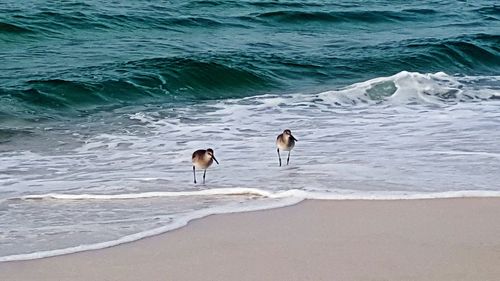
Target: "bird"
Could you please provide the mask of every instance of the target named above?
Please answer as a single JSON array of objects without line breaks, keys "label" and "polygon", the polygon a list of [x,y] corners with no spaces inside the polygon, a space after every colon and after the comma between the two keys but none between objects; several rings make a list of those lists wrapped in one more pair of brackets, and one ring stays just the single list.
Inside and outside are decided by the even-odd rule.
[{"label": "bird", "polygon": [[219,163],[216,158],[215,158],[213,149],[209,148],[206,150],[203,149],[197,150],[192,154],[193,173],[194,179],[194,183],[196,184],[197,183],[195,170],[196,168],[200,169],[204,169],[203,180],[203,184],[205,183],[206,169],[212,165],[213,161],[215,161],[218,165]]},{"label": "bird", "polygon": [[291,151],[294,147],[297,140],[291,133],[290,129],[285,129],[282,134],[278,135],[276,142],[277,147],[277,151],[279,159],[279,166],[281,166],[280,148],[283,151],[288,151],[287,165],[289,164],[290,154]]}]

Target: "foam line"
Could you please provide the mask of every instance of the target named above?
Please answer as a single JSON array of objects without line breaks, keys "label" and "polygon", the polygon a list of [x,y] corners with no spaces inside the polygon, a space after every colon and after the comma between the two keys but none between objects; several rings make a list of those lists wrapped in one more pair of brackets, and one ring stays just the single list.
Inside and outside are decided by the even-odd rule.
[{"label": "foam line", "polygon": [[274,195],[270,192],[263,190],[251,188],[217,188],[213,189],[210,189],[194,191],[164,192],[129,193],[123,194],[69,194],[53,193],[34,195],[27,195],[17,198],[11,198],[14,199],[30,200],[43,199],[51,199],[74,200],[105,200],[128,199],[137,199],[161,197],[170,197],[193,196],[203,196],[226,195],[254,195],[266,197],[270,197]]},{"label": "foam line", "polygon": [[459,198],[464,197],[500,197],[500,191],[480,190],[468,190],[424,193],[420,192],[384,192],[380,191],[374,192],[368,192],[349,190],[339,190],[331,192],[312,192],[296,189],[285,190],[273,192],[256,188],[215,188],[195,191],[163,192],[130,193],[120,194],[66,194],[52,193],[36,195],[28,195],[9,199],[34,200],[50,199],[61,200],[112,200],[153,198],[164,197],[199,196],[230,196],[239,195],[258,196],[277,199],[284,198],[312,199],[323,200],[394,200],[417,199]]}]

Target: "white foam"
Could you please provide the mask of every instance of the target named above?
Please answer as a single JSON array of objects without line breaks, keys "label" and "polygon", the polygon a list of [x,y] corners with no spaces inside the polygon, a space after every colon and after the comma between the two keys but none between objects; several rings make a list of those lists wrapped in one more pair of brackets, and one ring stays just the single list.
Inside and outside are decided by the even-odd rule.
[{"label": "white foam", "polygon": [[[442,72],[424,74],[415,72],[402,71],[394,75],[386,77],[379,77],[358,83],[353,84],[342,89],[329,91],[318,94],[318,97],[330,101],[331,103],[348,104],[368,103],[369,104],[378,103],[382,101],[400,105],[411,103],[432,104],[436,105],[450,103],[456,103],[471,100],[484,100],[498,95],[498,91],[468,89],[466,83],[470,83],[480,79],[476,77],[455,77]],[[370,91],[380,91],[380,95],[370,95]],[[491,81],[498,80],[496,76],[487,77]],[[393,87],[395,91],[391,94],[387,87]]]},{"label": "white foam", "polygon": [[374,192],[350,190],[338,190],[326,192],[310,192],[298,189],[283,190],[274,192],[256,188],[216,188],[193,191],[165,192],[123,193],[125,194],[67,194],[53,193],[33,195],[26,195],[9,199],[34,200],[50,199],[59,200],[125,200],[164,197],[199,196],[232,196],[237,195],[260,196],[265,198],[280,199],[287,198],[327,200],[394,200],[417,199],[459,198],[462,197],[500,197],[500,191],[486,190],[467,190],[423,193],[421,192],[408,192],[378,191]]},{"label": "white foam", "polygon": [[38,199],[52,199],[75,200],[106,200],[129,199],[138,199],[160,197],[169,197],[192,196],[229,195],[255,195],[267,197],[271,197],[272,193],[263,190],[252,188],[213,188],[215,189],[210,189],[191,191],[165,192],[152,192],[136,193],[114,194],[67,194],[53,193],[34,195],[25,195],[15,199],[31,200]]}]

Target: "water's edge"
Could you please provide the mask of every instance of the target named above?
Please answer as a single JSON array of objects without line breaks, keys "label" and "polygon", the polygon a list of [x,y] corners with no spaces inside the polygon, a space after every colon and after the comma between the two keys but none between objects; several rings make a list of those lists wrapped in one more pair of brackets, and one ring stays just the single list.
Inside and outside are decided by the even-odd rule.
[{"label": "water's edge", "polygon": [[125,236],[115,240],[54,250],[12,255],[0,257],[0,262],[7,262],[39,259],[87,251],[103,249],[166,233],[186,226],[192,221],[204,218],[213,215],[260,211],[293,206],[305,200],[320,200],[337,201],[360,200],[372,201],[373,200],[381,201],[396,200],[431,200],[465,198],[500,198],[500,191],[477,190],[427,193],[395,193],[383,195],[377,194],[331,194],[311,193],[299,190],[290,190],[274,193],[262,190],[250,188],[229,188],[226,190],[222,189],[206,190],[191,192],[158,192],[153,192],[134,194],[101,195],[83,194],[79,195],[59,194],[29,195],[18,198],[11,198],[6,200],[44,200],[49,199],[54,200],[101,200],[124,199],[179,196],[215,195],[218,194],[233,195],[250,194],[263,196],[271,198],[281,198],[280,201],[264,206],[255,206],[243,209],[229,209],[218,206],[194,212],[186,216],[178,218],[174,223],[161,227]]}]

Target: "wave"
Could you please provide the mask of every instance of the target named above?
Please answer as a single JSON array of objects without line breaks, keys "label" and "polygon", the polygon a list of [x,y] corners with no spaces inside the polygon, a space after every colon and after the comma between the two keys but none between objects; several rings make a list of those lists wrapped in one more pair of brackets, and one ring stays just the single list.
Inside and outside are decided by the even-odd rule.
[{"label": "wave", "polygon": [[[118,107],[149,102],[176,103],[243,97],[256,90],[271,89],[276,82],[272,77],[263,73],[258,73],[244,66],[234,67],[230,65],[208,60],[200,60],[180,58],[151,58],[107,66],[99,71],[108,72],[111,77],[98,81],[83,79],[79,77],[72,79],[55,79],[31,80],[24,83],[24,89],[0,89],[0,115],[7,116],[15,116],[31,113],[27,118],[41,114],[71,114],[106,109],[110,107]],[[92,68],[81,71],[97,71]]]},{"label": "wave", "polygon": [[437,10],[428,8],[411,8],[409,9],[403,9],[402,12],[417,14],[426,15],[437,14],[438,12]]},{"label": "wave", "polygon": [[[309,22],[328,23],[387,23],[419,20],[419,16],[427,16],[438,12],[432,9],[407,9],[399,11],[383,10],[354,11],[344,10],[328,11],[306,10],[311,9],[321,9],[324,3],[265,2],[237,3],[222,3],[214,1],[197,1],[183,5],[182,9],[218,8],[222,5],[227,7],[244,9],[248,5],[250,10],[257,8],[266,9],[279,8],[281,9],[254,13],[243,13],[242,15],[232,16],[206,17],[206,15],[196,14],[187,15],[174,13],[164,7],[151,5],[150,9],[155,10],[155,13],[110,13],[101,7],[91,5],[65,4],[65,9],[55,8],[33,13],[18,11],[10,16],[12,23],[0,23],[0,32],[40,32],[47,35],[56,35],[66,31],[84,30],[121,31],[133,29],[138,30],[166,30],[183,32],[184,28],[212,28],[236,26],[249,29],[248,22],[253,22],[257,19],[267,21],[291,24],[300,24]],[[336,9],[350,7],[350,5],[334,5]]]},{"label": "wave", "polygon": [[110,25],[101,21],[92,14],[85,12],[78,11],[72,12],[61,12],[53,10],[55,11],[45,11],[33,13],[14,14],[12,17],[15,22],[19,22],[28,27],[30,31],[39,35],[44,35],[49,38],[58,35],[62,35],[64,30],[89,29],[100,29],[105,30],[110,29]]},{"label": "wave", "polygon": [[5,33],[12,33],[19,34],[30,33],[34,32],[31,29],[10,23],[0,22],[0,34]]},{"label": "wave", "polygon": [[478,190],[468,190],[420,193],[418,192],[395,192],[391,191],[383,192],[379,191],[375,192],[364,192],[349,190],[343,190],[324,192],[311,192],[298,189],[294,189],[277,191],[271,191],[255,188],[214,188],[210,189],[191,191],[162,192],[127,193],[117,194],[73,194],[55,193],[24,195],[20,197],[12,197],[7,200],[110,200],[126,200],[150,198],[176,197],[193,196],[240,196],[244,195],[254,197],[256,196],[265,198],[278,199],[293,198],[303,200],[309,199],[320,200],[397,200],[430,199],[462,198],[465,197],[500,197],[500,191]]},{"label": "wave", "polygon": [[181,16],[159,15],[153,16],[145,15],[123,14],[109,14],[98,11],[89,12],[85,11],[72,12],[50,11],[37,12],[39,13],[16,15],[14,18],[15,22],[19,22],[26,27],[22,27],[17,24],[0,22],[0,35],[2,32],[29,33],[36,33],[49,37],[58,37],[67,31],[83,31],[87,30],[94,31],[126,31],[131,29],[138,30],[161,30],[180,31],[181,28],[215,28],[225,26],[234,26],[235,24],[222,22],[217,20],[201,16]]},{"label": "wave", "polygon": [[113,200],[181,196],[237,195],[259,196],[277,199],[282,199],[263,205],[253,205],[242,208],[214,207],[207,209],[195,211],[175,219],[173,223],[164,226],[125,236],[115,240],[60,249],[13,255],[0,257],[0,262],[36,259],[110,247],[164,233],[187,225],[190,221],[215,214],[220,214],[270,209],[293,205],[307,199],[328,200],[401,200],[424,199],[438,199],[472,197],[500,197],[500,191],[483,191],[479,190],[420,193],[403,192],[369,193],[361,193],[347,190],[336,192],[327,192],[317,193],[294,189],[274,192],[253,188],[222,188],[185,192],[157,192],[114,194],[110,195],[98,194],[50,194],[28,195],[16,198],[12,198],[8,200],[40,200],[44,199],[69,200]]},{"label": "wave", "polygon": [[[109,108],[151,102],[158,102],[176,104],[203,101],[245,98],[251,93],[270,89],[276,83],[272,78],[256,74],[249,70],[232,68],[221,64],[191,60],[151,59],[130,62],[121,67],[133,70],[128,78],[119,80],[106,80],[98,82],[71,81],[58,79],[48,80],[34,80],[27,83],[30,87],[25,90],[0,90],[0,118],[6,121],[12,118],[54,118],[54,116],[79,115]],[[377,104],[387,102],[402,104],[448,104],[494,100],[500,99],[498,93],[500,78],[495,76],[480,76],[474,77],[462,76],[451,76],[441,72],[430,74],[403,71],[391,76],[379,77],[338,89],[309,95],[311,99],[316,99],[316,103],[326,103],[331,106],[351,106],[361,104]],[[300,65],[301,69],[310,68],[314,71],[319,70],[313,66]]]},{"label": "wave", "polygon": [[[248,20],[257,19],[274,21],[283,23],[298,24],[306,22],[324,22],[379,23],[417,20],[418,16],[436,13],[433,9],[408,9],[400,11],[382,10],[355,11],[338,10],[354,6],[349,4],[335,4],[330,8],[337,11],[314,11],[322,8],[326,3],[283,2],[251,2],[247,3],[211,1],[194,1],[186,4],[180,4],[182,9],[187,10],[233,8],[248,10],[243,15],[233,16],[211,17],[195,13],[188,15],[176,12],[163,6],[152,3],[137,8],[149,11],[140,13],[136,12],[122,13],[118,11],[111,13],[104,7],[88,4],[79,4],[67,3],[60,7],[46,7],[43,11],[34,12],[19,10],[10,13],[9,17],[16,23],[5,23],[7,31],[13,28],[17,31],[38,31],[51,32],[57,34],[65,30],[123,30],[133,28],[137,30],[175,30],[179,31],[184,27],[193,27],[212,28],[232,26],[240,19],[244,20],[236,25],[242,27],[249,27],[244,23]],[[256,13],[247,12],[255,9],[273,9],[274,7],[280,9]],[[28,28],[18,26],[17,21]],[[2,24],[0,24],[0,31],[2,31]]]},{"label": "wave", "polygon": [[165,16],[161,17],[143,16],[137,16],[120,14],[114,15],[98,14],[96,20],[99,21],[106,22],[111,27],[119,28],[122,27],[126,28],[147,29],[155,28],[161,30],[176,30],[181,27],[191,27],[214,28],[226,25],[225,24],[215,19],[199,16],[187,16],[177,17]]},{"label": "wave", "polygon": [[137,199],[161,197],[170,197],[193,196],[228,195],[254,195],[272,198],[280,198],[286,195],[280,193],[276,194],[263,190],[251,188],[215,188],[217,189],[212,189],[192,191],[170,192],[152,192],[138,193],[116,194],[62,194],[52,193],[36,195],[25,195],[21,197],[11,199],[31,200],[52,199],[75,200],[106,200],[129,199]]},{"label": "wave", "polygon": [[[404,70],[423,73],[440,72],[465,74],[472,73],[476,75],[488,75],[498,73],[500,57],[500,36],[486,33],[474,33],[455,37],[441,38],[425,38],[389,41],[365,48],[351,47],[344,50],[336,51],[339,47],[336,43],[324,46],[324,54],[320,57],[315,56],[291,57],[280,56],[279,54],[257,56],[248,58],[252,63],[272,69],[274,75],[286,81],[304,81],[308,78],[327,82],[341,79],[354,82],[370,79],[377,76],[385,76]],[[269,46],[269,48],[276,48],[276,46]]]},{"label": "wave", "polygon": [[[27,120],[34,118],[53,118],[86,114],[106,109],[155,102],[166,104],[189,103],[203,101],[242,98],[271,91],[280,87],[276,74],[254,71],[252,67],[243,65],[236,67],[227,64],[202,60],[171,58],[154,58],[128,62],[123,64],[110,66],[109,72],[122,73],[122,78],[96,81],[54,79],[26,81],[27,89],[16,90],[0,88],[0,118],[4,120],[11,118],[21,118]],[[346,106],[374,102],[379,103],[385,100],[406,99],[405,103],[450,103],[492,100],[496,100],[500,98],[494,90],[499,88],[499,78],[494,76],[479,79],[451,76],[441,72],[430,74],[403,71],[391,76],[375,78],[329,92],[336,92],[336,98],[330,101],[331,105]],[[412,63],[424,63],[431,59],[439,64],[449,60],[460,61],[459,57],[466,61],[464,54],[484,60],[484,64],[495,61],[497,55],[489,51],[487,47],[481,48],[469,43],[455,43],[451,42],[428,46],[430,59],[415,58]],[[298,68],[293,72],[279,75],[298,76],[306,70],[324,76],[324,67],[308,63],[292,63],[282,59],[281,64],[290,68]],[[421,44],[413,42],[408,44],[417,49]],[[483,35],[488,38],[498,39],[498,37]],[[445,55],[445,50],[450,53]]]},{"label": "wave", "polygon": [[315,11],[279,10],[281,11],[276,11],[260,13],[255,15],[257,18],[273,20],[273,21],[297,24],[301,24],[305,22],[328,22],[332,23],[345,22],[368,23],[376,23],[400,21],[411,20],[407,17],[412,13],[405,13],[389,11],[335,11],[331,12]]},{"label": "wave", "polygon": [[488,6],[475,9],[474,11],[482,15],[488,19],[497,21],[500,20],[500,6],[495,5],[493,6]]},{"label": "wave", "polygon": [[350,56],[347,58],[339,57],[324,66],[328,69],[335,69],[335,74],[346,78],[354,76],[360,76],[365,73],[370,73],[382,76],[393,70],[397,72],[404,69],[415,72],[427,73],[432,72],[440,72],[464,74],[471,73],[475,75],[489,75],[498,73],[500,57],[500,36],[492,34],[478,33],[455,37],[443,38],[424,38],[385,42],[369,48],[379,50],[368,57],[361,51],[356,48],[349,49]]},{"label": "wave", "polygon": [[[500,97],[498,90],[500,82],[500,76],[478,77],[454,77],[441,72],[433,74],[425,74],[403,71],[392,76],[375,78],[370,80],[348,86],[342,89],[324,92],[312,96],[311,99],[318,103],[325,103],[329,105],[345,106],[377,104],[412,105],[420,104],[425,105],[443,105],[467,102],[473,102],[493,100],[498,100]],[[479,87],[480,83],[484,83],[483,87]]]},{"label": "wave", "polygon": [[414,52],[412,59],[406,60],[413,65],[418,66],[426,64],[435,68],[439,67],[443,69],[457,68],[475,69],[494,69],[498,68],[498,61],[500,61],[500,36],[487,34],[475,34],[453,38],[443,40],[407,41],[398,43],[399,46],[402,46],[410,52]]}]

